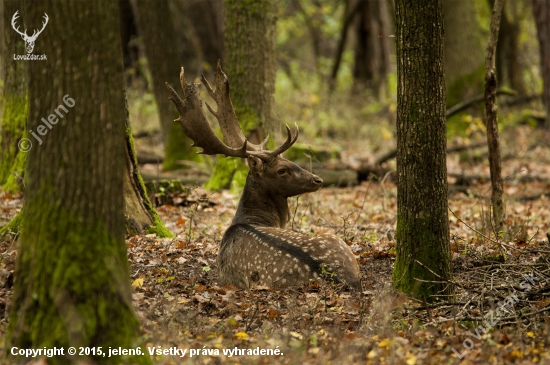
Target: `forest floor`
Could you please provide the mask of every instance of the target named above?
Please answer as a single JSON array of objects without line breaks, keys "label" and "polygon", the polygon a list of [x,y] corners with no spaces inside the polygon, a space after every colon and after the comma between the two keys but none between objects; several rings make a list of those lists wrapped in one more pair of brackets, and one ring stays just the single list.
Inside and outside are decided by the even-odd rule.
[{"label": "forest floor", "polygon": [[[146,346],[167,349],[174,347],[187,350],[185,358],[169,355],[153,357],[155,364],[197,363],[202,364],[240,363],[285,364],[550,364],[550,244],[546,235],[550,230],[550,143],[545,135],[537,135],[524,126],[507,132],[503,140],[514,141],[503,145],[503,165],[508,233],[502,238],[491,231],[488,201],[490,194],[489,170],[486,156],[469,152],[448,155],[449,184],[449,216],[455,297],[443,299],[432,305],[392,291],[391,280],[394,258],[396,211],[396,186],[389,179],[383,183],[366,182],[354,187],[328,188],[290,200],[292,219],[287,228],[309,235],[331,233],[344,239],[356,255],[361,269],[364,290],[359,294],[339,285],[322,282],[284,290],[273,290],[263,287],[244,290],[218,284],[216,270],[216,257],[219,243],[235,212],[238,196],[226,191],[211,194],[198,187],[167,196],[160,194],[153,199],[164,202],[157,209],[166,226],[177,237],[169,239],[148,235],[136,235],[126,240],[131,271],[134,304],[142,325]],[[13,239],[0,243],[0,338],[4,335],[7,324],[5,309],[9,306],[16,250]],[[12,217],[22,208],[22,197],[0,193],[3,221]],[[261,349],[279,355],[256,355]]]}]

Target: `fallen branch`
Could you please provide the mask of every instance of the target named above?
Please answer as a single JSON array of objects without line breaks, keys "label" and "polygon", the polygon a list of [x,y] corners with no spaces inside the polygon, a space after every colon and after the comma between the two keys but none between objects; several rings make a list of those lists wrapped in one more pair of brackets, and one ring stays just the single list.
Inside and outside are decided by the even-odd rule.
[{"label": "fallen branch", "polygon": [[[446,117],[449,118],[454,115],[466,109],[472,105],[476,103],[480,102],[484,100],[484,94],[480,94],[471,99],[465,101],[457,104],[450,108],[446,112]],[[508,89],[499,89],[496,91],[496,95],[501,95],[516,96],[518,92]]]},{"label": "fallen branch", "polygon": [[[357,170],[357,173],[359,182],[368,180],[372,174],[379,177],[383,176],[392,169],[382,167],[381,165],[386,162],[396,157],[397,153],[397,149],[394,149],[377,158],[373,163],[363,167]],[[486,146],[486,142],[474,143],[476,144],[456,146],[447,148],[446,152],[447,154],[464,151],[465,150],[480,148]]]}]

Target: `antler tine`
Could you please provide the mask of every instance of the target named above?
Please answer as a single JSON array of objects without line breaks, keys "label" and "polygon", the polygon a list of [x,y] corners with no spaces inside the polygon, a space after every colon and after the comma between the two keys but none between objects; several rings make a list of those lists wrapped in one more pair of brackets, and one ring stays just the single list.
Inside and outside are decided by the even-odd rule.
[{"label": "antler tine", "polygon": [[287,150],[295,143],[298,137],[299,133],[299,128],[295,122],[295,133],[293,136],[289,126],[285,124],[287,132],[287,139],[283,144],[272,151],[265,151],[251,152],[250,154],[261,158],[267,160],[271,160],[273,159]]},{"label": "antler tine", "polygon": [[201,74],[201,80],[207,91],[212,98],[216,100],[216,96],[214,91],[209,83],[205,77],[204,74]]}]

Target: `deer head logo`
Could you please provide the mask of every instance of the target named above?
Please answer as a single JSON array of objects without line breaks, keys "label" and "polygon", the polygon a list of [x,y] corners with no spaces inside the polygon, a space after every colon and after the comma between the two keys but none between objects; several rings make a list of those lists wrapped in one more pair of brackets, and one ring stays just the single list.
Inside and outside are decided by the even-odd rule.
[{"label": "deer head logo", "polygon": [[32,53],[34,48],[35,42],[39,34],[43,31],[47,24],[49,19],[46,13],[44,15],[44,20],[43,25],[41,30],[34,30],[32,36],[27,36],[27,29],[23,32],[19,31],[19,26],[16,27],[16,20],[18,17],[18,11],[16,11],[12,18],[11,24],[14,30],[21,35],[25,43],[26,50],[28,54]]}]

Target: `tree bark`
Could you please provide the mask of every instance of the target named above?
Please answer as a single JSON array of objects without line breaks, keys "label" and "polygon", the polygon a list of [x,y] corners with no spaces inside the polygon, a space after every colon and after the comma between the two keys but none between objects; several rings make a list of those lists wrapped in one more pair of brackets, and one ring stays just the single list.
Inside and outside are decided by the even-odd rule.
[{"label": "tree bark", "polygon": [[203,157],[196,154],[191,147],[192,142],[183,133],[182,129],[174,121],[177,116],[168,98],[164,84],[167,82],[178,85],[179,81],[177,77],[181,64],[179,60],[176,39],[170,11],[167,0],[154,1],[148,0],[137,0],[137,6],[139,17],[138,21],[143,39],[153,86],[153,91],[155,96],[164,143],[165,155],[163,162],[163,169],[167,171],[185,168],[177,162],[184,160],[201,162]]},{"label": "tree bark", "polygon": [[[124,176],[124,121],[126,117],[124,108],[123,73],[117,2],[107,0],[90,2],[50,0],[34,3],[28,14],[28,24],[40,24],[45,12],[51,19],[35,46],[36,54],[47,54],[47,60],[29,62],[30,88],[29,128],[41,139],[29,152],[26,175],[27,189],[15,276],[15,283],[6,345],[22,348],[89,347],[140,349],[144,356],[129,356],[124,359],[97,355],[72,357],[66,356],[48,358],[48,363],[55,364],[77,361],[100,363],[150,363],[147,351],[141,346],[139,323],[133,311],[125,243],[123,184]],[[9,360],[27,362],[26,358],[14,358]],[[50,129],[44,120],[50,121]]]},{"label": "tree bark", "polygon": [[[5,0],[4,5],[4,32],[3,39],[5,47],[3,56],[4,62],[4,89],[2,118],[0,124],[0,156],[0,184],[6,192],[14,193],[22,190],[26,152],[22,152],[29,146],[27,140],[23,140],[27,133],[26,128],[26,123],[28,108],[28,84],[27,71],[28,61],[14,60],[13,54],[21,55],[26,54],[25,44],[20,35],[11,28],[11,19],[17,10],[19,15],[17,22],[21,29],[25,29],[24,19],[29,7],[24,5],[21,0]],[[19,148],[20,143],[23,150]]]},{"label": "tree bark", "polygon": [[[226,0],[225,5],[225,29],[224,44],[225,60],[224,69],[231,82],[231,99],[242,130],[252,143],[260,143],[268,133],[273,136],[276,129],[276,121],[273,115],[273,101],[275,78],[275,58],[276,8],[274,0],[260,0],[252,2],[243,0]],[[218,158],[212,176],[205,186],[209,189],[214,190],[228,187],[233,182],[243,188],[247,171],[241,160]]]},{"label": "tree bark", "polygon": [[424,0],[418,1],[396,0],[396,11],[398,84],[397,134],[397,170],[398,178],[397,207],[396,258],[392,279],[396,289],[419,298],[433,299],[433,294],[452,294],[453,286],[446,282],[451,276],[448,214],[446,156],[446,136],[443,28],[442,0]]},{"label": "tree bark", "polygon": [[137,157],[129,122],[127,109],[126,109],[125,132],[125,146],[126,166],[124,180],[124,195],[126,224],[128,231],[138,234],[144,232],[150,234],[154,233],[159,237],[174,237],[166,228],[153,207],[149,199],[145,186],[138,168]]},{"label": "tree bark", "polygon": [[540,70],[543,82],[543,102],[546,113],[544,125],[546,129],[550,130],[550,2],[547,0],[532,0],[533,11],[537,29],[537,35],[539,44],[540,56]]},{"label": "tree bark", "polygon": [[496,93],[498,83],[495,68],[495,55],[497,44],[499,31],[499,27],[504,0],[495,0],[492,14],[489,39],[487,43],[485,65],[485,119],[487,131],[487,141],[488,145],[492,192],[491,203],[492,201],[492,213],[494,229],[497,234],[504,231],[505,227],[505,209],[502,196],[503,194],[503,181],[501,171],[501,157],[499,144],[498,123],[498,111]]}]

